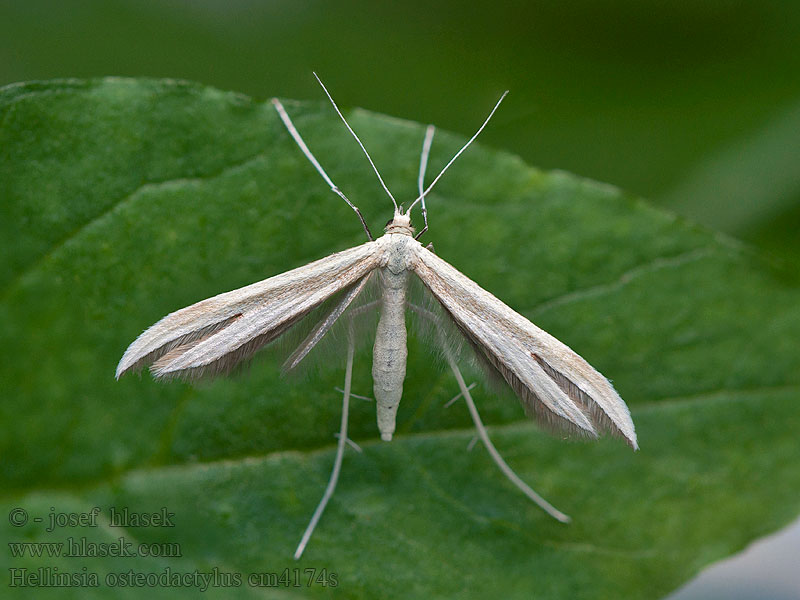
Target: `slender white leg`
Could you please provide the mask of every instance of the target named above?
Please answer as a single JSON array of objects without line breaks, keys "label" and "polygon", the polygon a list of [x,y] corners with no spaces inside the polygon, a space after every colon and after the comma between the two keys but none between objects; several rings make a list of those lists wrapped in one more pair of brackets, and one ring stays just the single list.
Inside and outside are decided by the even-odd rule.
[{"label": "slender white leg", "polygon": [[[462,396],[461,392],[444,404],[443,408],[448,408],[453,404],[459,399],[462,397]],[[477,384],[476,382],[472,382],[468,387],[469,390],[473,389]]]},{"label": "slender white leg", "polygon": [[413,238],[417,240],[428,230],[427,210],[425,201],[424,180],[435,129],[434,125],[429,125],[426,130],[420,161],[420,166],[418,180],[418,188],[421,200],[421,209],[424,225],[417,235]]},{"label": "slender white leg", "polygon": [[456,379],[462,394],[465,400],[479,436],[490,455],[494,461],[507,478],[529,498],[554,518],[565,523],[571,521],[570,517],[558,510],[545,500],[516,475],[514,471],[508,466],[491,441],[484,425],[481,420],[469,390],[458,367],[449,352],[446,357]]},{"label": "slender white leg", "polygon": [[[358,444],[348,437],[347,439],[346,437],[346,443],[356,451],[361,454],[363,451],[361,447]],[[340,437],[340,433],[336,433],[335,432],[334,437],[338,439]]]},{"label": "slender white leg", "polygon": [[343,398],[341,423],[334,465],[326,490],[311,519],[294,554],[295,561],[300,558],[336,487],[342,463],[343,455],[347,440],[347,433],[349,402],[351,388],[352,372],[354,353],[354,341],[351,329],[349,338]]},{"label": "slender white leg", "polygon": [[282,104],[277,98],[273,98],[272,102],[285,126],[301,150],[330,187],[332,191],[342,198],[358,216],[369,240],[374,241],[372,235],[361,212],[345,195],[333,182],[309,149],[300,135]]},{"label": "slender white leg", "polygon": [[[374,400],[375,399],[365,396],[356,394],[351,392],[350,396],[353,398],[358,399],[369,402],[373,402]],[[344,390],[341,388],[335,387],[334,390],[340,393],[344,393]]]},{"label": "slender white leg", "polygon": [[[479,415],[469,390],[474,386],[467,386],[459,369],[446,343],[441,338],[441,329],[438,316],[422,307],[409,303],[409,308],[421,316],[431,321],[440,337],[441,346],[444,351],[446,359],[453,372],[461,392],[460,396],[464,397],[479,436],[493,460],[508,479],[530,499],[558,521],[566,523],[571,521],[570,517],[558,510],[545,500],[531,488],[508,466],[491,441]],[[453,401],[460,397],[456,396]]]},{"label": "slender white leg", "polygon": [[479,135],[486,126],[499,106],[500,104],[508,93],[508,91],[505,91],[500,98],[486,119],[474,135],[469,139],[440,172],[429,186],[423,191],[420,194],[409,207],[407,212],[410,213],[411,209],[427,195],[443,175],[455,161]]}]

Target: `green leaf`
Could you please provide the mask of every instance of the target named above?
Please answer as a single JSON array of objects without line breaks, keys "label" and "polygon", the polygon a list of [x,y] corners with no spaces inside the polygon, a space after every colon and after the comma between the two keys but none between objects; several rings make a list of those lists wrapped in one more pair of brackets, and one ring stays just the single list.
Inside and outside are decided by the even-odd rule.
[{"label": "green leaf", "polygon": [[[452,168],[429,197],[430,233],[439,255],[575,349],[610,378],[631,407],[642,450],[635,453],[617,440],[566,442],[536,430],[512,396],[478,387],[475,397],[497,446],[520,476],[575,520],[568,526],[553,521],[509,485],[480,448],[466,451],[473,432],[464,404],[442,408],[457,387],[419,340],[410,340],[408,377],[394,442],[378,442],[373,405],[353,401],[350,435],[365,452],[347,452],[338,489],[300,563],[290,558],[328,479],[339,417],[342,370],[333,359],[300,381],[279,379],[279,363],[266,355],[240,376],[200,385],[154,382],[149,375],[114,381],[114,367],[128,344],[159,317],[198,300],[265,278],[364,241],[356,216],[327,187],[292,142],[270,104],[184,82],[107,79],[21,84],[0,89],[0,349],[0,376],[3,382],[0,443],[3,511],[24,508],[30,520],[19,528],[3,518],[3,537],[11,542],[79,540],[177,544],[181,556],[23,558],[4,552],[1,568],[7,584],[20,584],[19,573],[97,573],[100,588],[53,588],[57,597],[136,597],[144,586],[152,595],[197,597],[194,578],[168,583],[170,574],[216,573],[209,597],[318,596],[372,597],[655,598],[674,589],[711,561],[728,555],[800,514],[797,432],[800,425],[796,341],[800,332],[800,292],[736,242],[664,214],[610,186],[531,168],[514,156],[474,145]],[[390,205],[354,142],[328,105],[286,102],[295,124],[336,183],[360,206],[375,233],[391,215]],[[347,113],[393,192],[407,204],[413,198],[423,126],[356,110]],[[110,507],[138,512],[169,510],[175,527],[112,527]],[[76,526],[46,531],[51,514],[84,512],[101,507],[98,527]],[[434,142],[430,172],[439,170],[464,140],[439,131]],[[369,350],[358,355],[353,391],[371,394]],[[263,584],[282,574],[300,575],[299,587],[252,587],[250,573]],[[307,586],[307,568],[328,578]],[[139,574],[144,583],[115,577],[120,572]],[[20,598],[32,588],[11,587]]]}]

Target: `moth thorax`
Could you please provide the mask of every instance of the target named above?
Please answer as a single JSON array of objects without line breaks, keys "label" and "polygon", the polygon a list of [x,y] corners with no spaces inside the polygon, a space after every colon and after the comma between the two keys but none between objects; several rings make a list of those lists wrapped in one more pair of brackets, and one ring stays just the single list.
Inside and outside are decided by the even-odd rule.
[{"label": "moth thorax", "polygon": [[413,236],[415,231],[411,224],[410,216],[406,214],[395,213],[394,218],[386,225],[385,232],[388,234],[402,234],[410,236]]}]

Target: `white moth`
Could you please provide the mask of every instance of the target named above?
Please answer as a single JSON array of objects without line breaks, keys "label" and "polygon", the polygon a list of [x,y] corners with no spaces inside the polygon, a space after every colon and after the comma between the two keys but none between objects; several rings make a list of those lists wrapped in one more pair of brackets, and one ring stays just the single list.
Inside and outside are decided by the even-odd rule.
[{"label": "white moth", "polygon": [[[286,370],[294,369],[340,320],[345,323],[348,341],[342,418],[334,467],[326,490],[295,553],[299,559],[336,485],[347,438],[347,422],[355,339],[354,324],[370,311],[379,310],[372,365],[378,427],[382,440],[391,441],[406,372],[406,311],[411,310],[433,335],[453,373],[483,443],[504,474],[532,500],[564,523],[570,519],[541,498],[510,469],[492,444],[456,362],[458,350],[449,339],[462,336],[485,369],[505,380],[519,397],[527,413],[551,428],[595,438],[603,431],[622,437],[636,450],[636,434],[628,408],[608,381],[575,352],[496,298],[417,241],[427,229],[426,195],[449,167],[486,126],[505,94],[470,140],[456,154],[427,188],[422,185],[435,128],[428,126],[423,144],[418,182],[419,194],[406,212],[397,203],[362,144],[321,82],[321,86],[347,127],[362,148],[394,206],[394,215],[382,237],[374,240],[360,212],[334,184],[307,147],[279,100],[273,99],[274,106],[292,137],[327,183],[358,214],[369,242],[242,288],[224,293],[171,313],[142,333],[127,349],[117,367],[116,377],[148,365],[156,378],[211,376],[226,372],[291,329],[320,306],[327,310],[284,364]],[[427,307],[414,303],[408,294],[410,282],[416,277],[434,300]],[[409,212],[419,203],[425,227],[415,236]],[[378,286],[379,300],[357,303],[369,281]]]}]

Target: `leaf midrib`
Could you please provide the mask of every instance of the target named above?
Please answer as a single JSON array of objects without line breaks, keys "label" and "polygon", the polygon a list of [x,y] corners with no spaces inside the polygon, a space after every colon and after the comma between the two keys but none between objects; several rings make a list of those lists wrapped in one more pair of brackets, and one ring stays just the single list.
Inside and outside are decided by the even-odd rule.
[{"label": "leaf midrib", "polygon": [[[153,466],[139,466],[94,479],[85,481],[76,486],[17,487],[0,493],[0,498],[16,498],[24,494],[67,491],[78,492],[87,491],[126,478],[150,474],[177,472],[189,472],[196,469],[208,469],[216,467],[238,467],[261,464],[289,457],[312,457],[333,452],[337,444],[327,444],[306,450],[298,449],[275,450],[264,454],[255,454],[204,461],[169,464]],[[631,411],[634,415],[667,412],[689,405],[704,407],[722,402],[735,403],[750,401],[752,395],[764,392],[775,393],[794,391],[800,392],[800,384],[760,386],[744,389],[721,388],[684,396],[670,397],[649,401],[638,405]],[[432,430],[398,435],[394,440],[437,440],[464,437],[472,434],[474,427]],[[529,431],[545,435],[534,423],[526,419],[519,419],[505,424],[488,426],[491,431],[505,433]],[[373,438],[359,443],[363,450],[385,444],[381,439]]]}]

